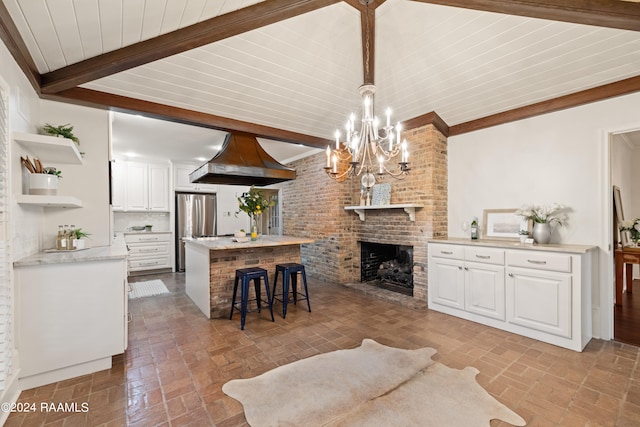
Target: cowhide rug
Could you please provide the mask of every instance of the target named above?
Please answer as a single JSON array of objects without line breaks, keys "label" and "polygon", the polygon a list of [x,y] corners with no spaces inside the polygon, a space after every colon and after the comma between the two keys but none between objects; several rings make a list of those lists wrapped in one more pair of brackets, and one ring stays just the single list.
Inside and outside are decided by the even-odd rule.
[{"label": "cowhide rug", "polygon": [[407,350],[388,347],[366,338],[360,347],[348,350],[341,350],[315,356],[276,368],[254,378],[228,381],[222,388],[223,392],[242,403],[248,423],[252,426],[400,426],[490,426],[490,419],[499,419],[517,426],[524,426],[526,421],[492,397],[475,380],[478,370],[470,366],[462,370],[451,369],[430,359],[437,351],[431,348]]}]

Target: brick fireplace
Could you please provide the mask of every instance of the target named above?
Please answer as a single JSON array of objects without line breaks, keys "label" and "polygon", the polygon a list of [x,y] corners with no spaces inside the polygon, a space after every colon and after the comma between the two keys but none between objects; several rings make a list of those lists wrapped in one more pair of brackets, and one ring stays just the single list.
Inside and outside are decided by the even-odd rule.
[{"label": "brick fireplace", "polygon": [[327,177],[323,169],[326,159],[324,152],[290,163],[297,171],[298,179],[278,185],[282,188],[283,234],[314,239],[315,243],[302,246],[301,258],[306,267],[308,275],[323,281],[341,284],[361,281],[361,265],[360,241],[413,247],[413,298],[426,303],[427,295],[427,240],[436,237],[446,237],[447,231],[447,138],[432,124],[414,129],[403,131],[402,137],[408,139],[410,150],[410,173],[403,181],[388,177],[384,182],[392,183],[391,204],[418,204],[423,206],[415,209],[415,221],[402,208],[367,210],[364,221],[353,211],[345,211],[344,207],[359,204],[360,181],[356,179],[338,183]]}]

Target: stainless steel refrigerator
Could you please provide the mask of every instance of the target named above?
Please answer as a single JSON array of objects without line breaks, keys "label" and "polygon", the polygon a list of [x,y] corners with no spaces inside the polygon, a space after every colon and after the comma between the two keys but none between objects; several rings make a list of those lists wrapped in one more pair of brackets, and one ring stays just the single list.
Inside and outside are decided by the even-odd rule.
[{"label": "stainless steel refrigerator", "polygon": [[177,271],[185,271],[185,251],[183,237],[204,237],[215,236],[217,231],[216,206],[216,194],[176,193],[176,253]]}]

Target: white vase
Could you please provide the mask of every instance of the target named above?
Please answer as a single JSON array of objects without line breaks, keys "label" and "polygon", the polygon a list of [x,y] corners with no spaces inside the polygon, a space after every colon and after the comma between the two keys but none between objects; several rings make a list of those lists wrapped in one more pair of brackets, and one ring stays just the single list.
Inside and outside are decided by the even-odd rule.
[{"label": "white vase", "polygon": [[539,223],[535,222],[533,229],[533,235],[534,241],[538,244],[548,244],[551,239],[551,228],[549,223]]},{"label": "white vase", "polygon": [[30,173],[29,176],[29,195],[57,195],[58,179],[59,179],[56,175],[40,173]]},{"label": "white vase", "polygon": [[73,239],[73,243],[74,247],[78,250],[85,249],[85,241],[81,239]]}]

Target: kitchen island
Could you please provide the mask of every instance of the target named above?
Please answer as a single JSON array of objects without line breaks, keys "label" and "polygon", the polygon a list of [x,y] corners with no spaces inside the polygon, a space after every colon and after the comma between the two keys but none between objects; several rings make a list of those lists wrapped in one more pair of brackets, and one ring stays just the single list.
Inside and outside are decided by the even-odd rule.
[{"label": "kitchen island", "polygon": [[311,239],[286,236],[262,236],[257,241],[237,242],[228,237],[210,237],[191,239],[185,238],[186,278],[186,293],[208,318],[228,317],[230,309],[236,268],[258,267],[266,269],[269,273],[270,288],[272,288],[275,275],[275,266],[280,263],[301,262],[300,251],[300,245],[314,243]]}]

